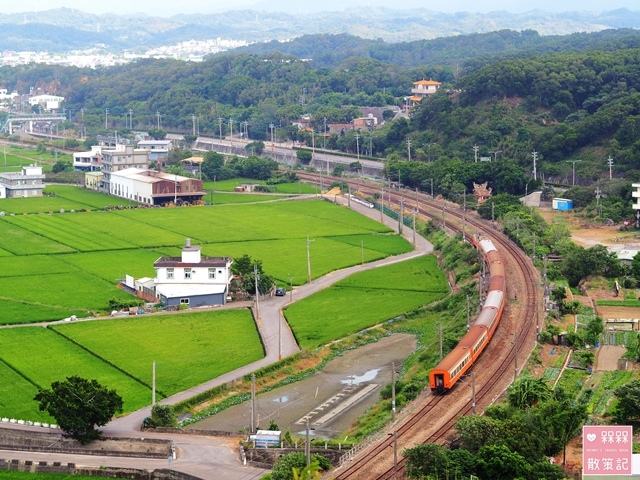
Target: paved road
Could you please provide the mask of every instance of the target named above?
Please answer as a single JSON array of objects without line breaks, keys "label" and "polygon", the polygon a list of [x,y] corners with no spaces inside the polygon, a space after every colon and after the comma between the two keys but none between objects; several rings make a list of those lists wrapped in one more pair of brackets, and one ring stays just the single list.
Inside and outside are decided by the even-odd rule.
[{"label": "paved road", "polygon": [[[150,415],[150,406],[114,420],[103,428],[105,436],[172,438],[179,457],[171,463],[171,468],[206,479],[246,480],[259,477],[265,471],[241,465],[236,440],[181,434],[164,434],[139,431],[144,418]],[[298,352],[298,347],[291,331],[281,315],[281,309],[291,301],[289,291],[285,297],[274,297],[258,303],[259,316],[257,324],[266,349],[266,356],[262,359],[197,386],[162,400],[160,404],[172,404],[192,397],[201,392],[240,378],[276,361]],[[413,251],[366,264],[335,271],[308,284],[294,289],[293,301],[300,300],[321,290],[354,273],[415,258],[432,252],[433,246],[421,236],[415,235],[416,247]],[[110,457],[76,456],[49,454],[35,454],[23,452],[9,458],[40,459],[52,461],[75,462],[79,465],[90,466],[134,466],[151,470],[169,466],[167,461]],[[379,221],[381,212],[351,201],[351,209]],[[384,224],[397,231],[398,221],[385,216]],[[412,230],[404,226],[403,235],[412,243],[414,236]],[[337,198],[338,203],[346,204],[346,199]],[[279,333],[279,320],[281,329],[281,344]]]}]

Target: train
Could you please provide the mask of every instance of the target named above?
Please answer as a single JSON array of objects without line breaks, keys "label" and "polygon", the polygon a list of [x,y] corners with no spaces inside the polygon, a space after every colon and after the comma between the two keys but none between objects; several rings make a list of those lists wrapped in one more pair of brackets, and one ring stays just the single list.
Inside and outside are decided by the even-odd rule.
[{"label": "train", "polygon": [[457,345],[430,373],[430,389],[437,394],[443,394],[450,390],[472,366],[489,343],[501,319],[506,301],[506,285],[505,270],[500,254],[490,239],[483,237],[476,237],[473,241],[475,245],[482,253],[483,261],[489,273],[489,287],[481,311]]}]

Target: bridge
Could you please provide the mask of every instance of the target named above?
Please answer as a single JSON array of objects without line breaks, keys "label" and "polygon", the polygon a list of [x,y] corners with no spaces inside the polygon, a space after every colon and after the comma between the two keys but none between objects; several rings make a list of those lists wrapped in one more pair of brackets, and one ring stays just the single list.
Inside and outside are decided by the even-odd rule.
[{"label": "bridge", "polygon": [[33,133],[33,127],[35,122],[47,122],[62,121],[66,120],[66,116],[59,114],[9,114],[8,118],[3,126],[0,130],[0,132],[7,132],[11,135],[13,132],[14,124],[28,124],[28,133]]}]

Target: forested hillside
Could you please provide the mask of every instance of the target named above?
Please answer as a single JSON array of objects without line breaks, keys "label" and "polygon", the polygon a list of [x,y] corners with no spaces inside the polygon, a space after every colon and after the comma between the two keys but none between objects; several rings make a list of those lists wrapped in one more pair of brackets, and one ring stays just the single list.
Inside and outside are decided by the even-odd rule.
[{"label": "forested hillside", "polygon": [[[197,123],[199,133],[210,136],[240,131],[239,122],[245,122],[251,139],[267,139],[273,124],[276,136],[312,144],[311,132],[297,132],[290,123],[307,114],[316,133],[322,133],[326,123],[346,123],[362,114],[357,107],[405,104],[414,80],[430,77],[444,83],[438,94],[412,109],[408,118],[400,118],[370,132],[361,132],[359,143],[353,131],[332,135],[322,141],[328,147],[389,160],[390,175],[411,186],[423,186],[423,182],[437,177],[443,192],[459,189],[459,180],[442,181],[442,176],[452,175],[457,161],[467,164],[481,157],[503,161],[503,167],[480,162],[461,177],[500,184],[503,191],[522,193],[532,169],[532,151],[537,151],[537,175],[568,183],[573,165],[565,160],[577,160],[578,183],[602,177],[609,156],[615,159],[616,171],[635,177],[640,173],[640,50],[638,31],[615,31],[560,37],[537,50],[532,46],[541,38],[533,33],[502,32],[456,39],[458,62],[446,61],[448,49],[431,47],[431,57],[441,60],[407,68],[360,55],[343,58],[337,67],[318,67],[312,62],[282,53],[220,55],[199,64],[168,60],[149,60],[102,70],[39,66],[0,69],[0,84],[23,91],[34,85],[65,96],[70,119],[84,125],[92,135],[116,130],[127,135],[127,112],[131,110],[134,129],[152,128],[160,121],[162,128],[190,133]],[[350,53],[351,37],[322,36],[305,39],[306,43],[338,57]],[[503,54],[489,54],[489,44],[501,41]],[[449,166],[438,173],[429,163],[438,159]],[[409,47],[399,43],[396,57],[400,58]],[[397,162],[409,158],[420,163]],[[393,46],[380,43],[391,53]],[[504,45],[508,45],[511,53],[505,54]]]}]

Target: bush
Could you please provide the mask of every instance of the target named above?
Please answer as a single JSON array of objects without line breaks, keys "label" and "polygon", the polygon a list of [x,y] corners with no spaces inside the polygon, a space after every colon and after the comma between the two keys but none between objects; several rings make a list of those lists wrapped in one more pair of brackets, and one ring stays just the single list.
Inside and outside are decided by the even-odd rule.
[{"label": "bush", "polygon": [[176,418],[175,413],[171,405],[166,405],[154,404],[152,410],[151,417],[146,418],[145,426],[149,428],[162,427],[176,427]]}]

